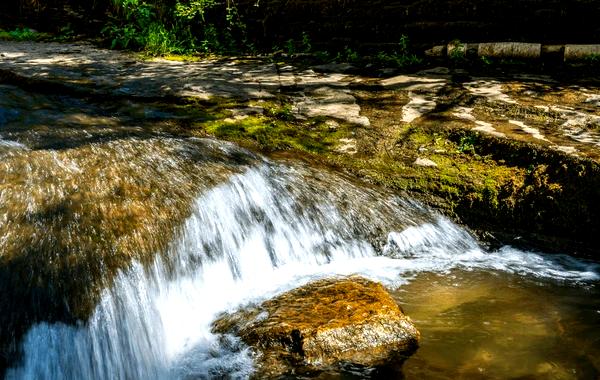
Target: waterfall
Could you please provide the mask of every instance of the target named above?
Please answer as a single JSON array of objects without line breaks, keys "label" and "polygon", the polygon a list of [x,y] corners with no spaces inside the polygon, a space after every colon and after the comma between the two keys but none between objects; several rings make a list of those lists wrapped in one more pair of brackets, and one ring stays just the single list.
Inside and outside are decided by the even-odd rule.
[{"label": "waterfall", "polygon": [[235,337],[212,334],[210,324],[219,313],[235,310],[241,306],[258,302],[317,278],[357,274],[382,282],[390,287],[400,286],[422,271],[445,272],[455,268],[496,270],[564,281],[582,282],[599,280],[599,269],[595,264],[563,256],[549,256],[505,247],[497,251],[487,251],[465,230],[415,202],[354,184],[351,180],[299,166],[264,161],[199,195],[195,202],[192,213],[166,253],[157,255],[151,266],[135,263],[119,273],[113,286],[105,291],[91,318],[76,325],[40,323],[32,327],[23,339],[23,360],[7,372],[7,379],[153,379],[230,377],[246,379],[253,371],[252,351]]}]

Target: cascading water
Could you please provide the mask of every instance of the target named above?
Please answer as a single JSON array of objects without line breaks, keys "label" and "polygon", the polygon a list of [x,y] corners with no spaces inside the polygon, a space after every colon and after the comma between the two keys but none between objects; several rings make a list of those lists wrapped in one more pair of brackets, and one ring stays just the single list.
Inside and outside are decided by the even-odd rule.
[{"label": "cascading water", "polygon": [[392,288],[402,285],[421,272],[447,272],[457,268],[493,270],[571,282],[591,282],[600,279],[598,266],[564,256],[546,256],[507,247],[495,252],[487,252],[464,230],[416,203],[357,186],[345,179],[299,166],[262,162],[197,197],[192,213],[166,255],[160,255],[149,268],[137,263],[119,273],[113,287],[105,291],[92,317],[78,326],[42,323],[31,328],[23,340],[23,361],[7,372],[7,379],[136,379],[246,377],[254,370],[251,350],[232,336],[218,336],[210,332],[210,324],[220,312],[233,310],[245,304],[257,302],[314,279],[329,276],[359,274],[382,282]]},{"label": "cascading water", "polygon": [[[595,341],[600,304],[593,302],[600,275],[599,265],[567,256],[538,254],[505,247],[496,251],[486,250],[465,230],[415,202],[357,184],[344,177],[295,163],[274,163],[229,144],[210,140],[179,137],[166,116],[144,104],[91,105],[68,97],[31,94],[11,86],[0,86],[0,287],[0,316],[13,325],[0,324],[0,337],[9,341],[17,335],[21,350],[16,356],[10,342],[0,341],[10,366],[6,379],[150,379],[245,378],[253,374],[253,352],[235,337],[212,334],[211,323],[222,312],[233,311],[316,279],[331,276],[358,274],[385,283],[404,302],[431,291],[424,307],[413,302],[405,311],[415,319],[424,341],[416,356],[416,365],[408,369],[417,379],[431,373],[440,378],[453,378],[468,373],[471,363],[479,363],[475,373],[491,361],[489,349],[470,355],[474,337],[468,334],[459,346],[456,332],[482,329],[485,343],[494,335],[511,337],[505,325],[509,319],[520,321],[532,334],[525,343],[539,342],[541,336],[566,338],[574,337],[584,342],[582,354],[561,365],[573,373],[575,363],[588,363],[581,373],[595,374],[587,365],[600,356],[600,337]],[[495,322],[485,313],[503,300],[493,296],[497,286],[507,292],[514,288],[519,303],[540,293],[553,298],[551,304],[567,305],[565,310],[545,307],[543,300]],[[77,323],[37,322],[22,336],[10,330],[35,321],[70,319],[60,312],[79,306],[87,317]],[[542,361],[522,375],[555,373],[556,362]],[[447,358],[464,351],[467,372],[452,373],[459,366]],[[98,300],[86,289],[106,285]],[[77,301],[93,299],[91,316]],[[571,301],[555,296],[565,293],[582,301],[569,308]],[[513,366],[491,377],[506,377],[515,373]],[[567,337],[561,332],[578,324],[572,321],[585,321]],[[509,340],[510,350],[500,344],[500,352],[514,351],[515,341]],[[504,363],[517,360],[500,356],[494,361]],[[541,350],[545,360],[549,349],[545,340]],[[418,310],[434,308],[430,317]],[[527,352],[526,360],[541,359]],[[558,371],[558,378],[575,378]],[[454,289],[467,288],[459,297]]]}]

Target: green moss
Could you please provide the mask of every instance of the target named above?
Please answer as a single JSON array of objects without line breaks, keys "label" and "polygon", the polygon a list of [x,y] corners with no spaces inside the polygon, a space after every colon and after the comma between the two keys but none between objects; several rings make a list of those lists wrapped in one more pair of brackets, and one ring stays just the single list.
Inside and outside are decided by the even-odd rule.
[{"label": "green moss", "polygon": [[195,123],[193,127],[197,132],[201,131],[219,138],[237,142],[246,145],[251,144],[264,151],[273,152],[284,150],[296,150],[316,154],[326,154],[332,152],[340,139],[351,134],[348,128],[343,128],[331,132],[326,125],[318,120],[311,120],[304,122],[296,122],[276,119],[273,113],[269,113],[273,116],[248,116],[239,120],[233,119],[221,119],[205,122]]},{"label": "green moss", "polygon": [[266,103],[262,106],[264,107],[265,115],[271,117],[281,120],[288,121],[294,121],[295,118],[292,112],[292,108],[291,104],[287,104],[285,103],[281,104],[273,103]]},{"label": "green moss", "polygon": [[234,99],[214,97],[210,99],[201,99],[193,97],[178,99],[178,103],[174,104],[170,102],[158,103],[152,104],[160,109],[175,115],[181,120],[193,120],[199,122],[224,119],[232,114],[228,109],[239,107],[239,102]]}]

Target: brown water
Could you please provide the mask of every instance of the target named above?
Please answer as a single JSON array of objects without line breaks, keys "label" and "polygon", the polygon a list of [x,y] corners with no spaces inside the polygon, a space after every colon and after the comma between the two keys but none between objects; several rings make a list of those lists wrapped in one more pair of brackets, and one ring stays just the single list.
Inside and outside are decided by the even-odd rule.
[{"label": "brown water", "polygon": [[409,284],[402,287],[394,293],[398,301],[415,322],[422,334],[422,341],[418,352],[403,365],[406,379],[597,379],[600,375],[600,293],[597,283],[585,286],[538,280],[500,272],[455,270],[447,274],[421,273]]}]

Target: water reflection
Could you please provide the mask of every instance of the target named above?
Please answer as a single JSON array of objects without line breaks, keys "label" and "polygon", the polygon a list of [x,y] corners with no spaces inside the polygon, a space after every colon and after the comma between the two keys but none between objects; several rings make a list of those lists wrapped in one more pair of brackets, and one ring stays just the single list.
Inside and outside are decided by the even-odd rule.
[{"label": "water reflection", "polygon": [[467,271],[455,270],[447,274],[421,273],[411,283],[401,287],[395,294],[399,302],[419,327],[422,334],[421,346],[418,352],[406,362],[404,369],[407,379],[431,378],[435,379],[506,378],[533,379],[596,379],[600,374],[600,294],[597,283],[582,287],[559,282],[524,277],[501,272]]}]

